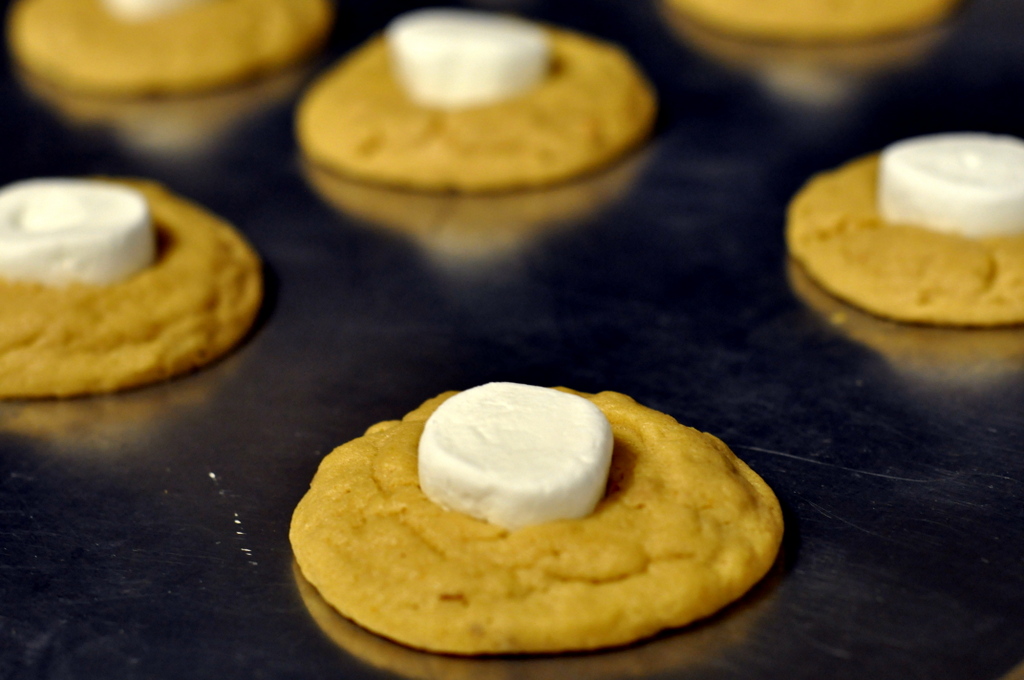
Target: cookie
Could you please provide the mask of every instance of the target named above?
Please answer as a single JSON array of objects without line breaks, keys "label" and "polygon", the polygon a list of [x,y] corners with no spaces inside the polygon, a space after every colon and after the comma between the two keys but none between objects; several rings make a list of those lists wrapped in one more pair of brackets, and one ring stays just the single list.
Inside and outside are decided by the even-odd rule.
[{"label": "cookie", "polygon": [[293,516],[290,537],[301,572],[338,611],[371,631],[413,647],[456,654],[538,653],[590,649],[623,644],[706,617],[740,597],[766,573],[777,556],[783,529],[780,507],[770,488],[717,438],[691,429],[620,394],[583,395],[595,403],[611,422],[615,445],[607,491],[594,513],[582,519],[556,521],[512,531],[442,508],[427,499],[417,484],[417,446],[425,421],[452,393],[441,394],[400,420],[380,423],[327,456]]},{"label": "cookie", "polygon": [[1024,327],[968,328],[899,323],[863,312],[830,295],[811,280],[801,266],[789,259],[787,263],[787,278],[794,295],[840,336],[874,350],[898,372],[932,381],[939,380],[952,383],[967,383],[990,382],[1018,374],[1024,366]]},{"label": "cookie", "polygon": [[134,157],[196,161],[221,151],[239,128],[276,106],[284,105],[294,97],[309,74],[305,66],[295,66],[240,86],[172,97],[118,98],[69,91],[23,72],[19,74],[20,85],[36,101],[43,105],[63,123],[75,131],[106,133],[116,144]]},{"label": "cookie", "polygon": [[315,83],[301,101],[297,116],[297,137],[302,150],[310,160],[340,174],[366,181],[431,191],[490,192],[548,185],[593,171],[610,163],[649,136],[657,106],[652,88],[626,54],[613,45],[564,30],[550,29],[553,67],[544,83],[517,97],[495,104],[460,110],[427,109],[412,102],[392,75],[391,61],[384,38],[378,36],[354,52]]},{"label": "cookie", "polygon": [[640,152],[582,179],[544,188],[497,194],[464,194],[416,192],[351,180],[308,163],[302,167],[306,180],[319,197],[344,216],[409,237],[441,263],[489,263],[521,251],[525,247],[603,211],[627,194],[646,164],[647,155]]},{"label": "cookie", "polygon": [[830,293],[872,314],[900,321],[955,326],[998,326],[1024,323],[1024,235],[972,238],[912,226],[885,223],[876,207],[878,156],[874,154],[812,178],[794,197],[788,210],[786,240],[790,253],[816,282]]},{"label": "cookie", "polygon": [[664,1],[661,6],[663,16],[673,34],[683,46],[728,68],[757,77],[769,91],[791,101],[805,102],[830,101],[829,96],[848,89],[860,79],[903,70],[915,66],[943,41],[944,31],[930,30],[899,34],[869,41],[822,42],[815,43],[751,40],[717,31],[695,21]]},{"label": "cookie", "polygon": [[754,39],[764,39],[791,42],[819,42],[861,40],[923,28],[940,22],[954,10],[960,0],[840,0],[831,2],[820,0],[662,0],[669,8],[681,12],[708,27],[729,34]]},{"label": "cookie", "polygon": [[157,262],[123,282],[104,286],[77,284],[60,287],[0,280],[0,398],[61,397],[116,391],[162,380],[185,373],[216,359],[237,344],[251,327],[262,300],[262,266],[256,253],[228,223],[152,182],[123,181],[144,194],[149,204],[158,240]]},{"label": "cookie", "polygon": [[195,92],[247,80],[302,59],[323,43],[333,21],[333,6],[329,0],[213,0],[192,5],[166,15],[140,22],[125,22],[108,13],[100,0],[16,0],[8,16],[8,44],[18,63],[33,75],[69,90],[125,96]]},{"label": "cookie", "polygon": [[326,637],[347,655],[376,670],[409,680],[519,680],[527,676],[532,680],[564,680],[568,678],[585,678],[589,680],[624,680],[628,678],[683,677],[688,673],[697,674],[726,655],[737,653],[771,612],[777,612],[778,585],[783,575],[779,559],[764,578],[740,601],[729,607],[727,615],[716,617],[713,624],[695,626],[683,635],[667,635],[614,652],[593,654],[553,655],[534,657],[514,663],[496,663],[492,657],[441,655],[417,650],[391,642],[360,627],[336,612],[304,577],[293,562],[293,574],[297,590],[309,614]]}]

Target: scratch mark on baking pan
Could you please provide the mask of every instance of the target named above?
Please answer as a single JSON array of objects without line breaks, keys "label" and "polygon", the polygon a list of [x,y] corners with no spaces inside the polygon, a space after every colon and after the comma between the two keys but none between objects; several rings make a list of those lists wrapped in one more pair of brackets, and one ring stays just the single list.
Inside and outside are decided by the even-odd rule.
[{"label": "scratch mark on baking pan", "polygon": [[1015,483],[1018,483],[1018,479],[1009,476],[993,473],[978,471],[967,473],[967,477],[983,477],[1003,480]]},{"label": "scratch mark on baking pan", "polygon": [[208,474],[209,478],[213,481],[215,485],[218,489],[218,495],[224,496],[225,492],[220,486],[219,480],[217,476],[214,472],[210,471]]},{"label": "scratch mark on baking pan", "polygon": [[837,464],[796,455],[752,446],[738,445],[733,445],[733,448],[746,450],[788,458],[817,465],[835,468],[857,474],[881,478],[889,480],[916,483],[934,483],[944,481],[950,477],[940,477],[928,479],[909,478],[846,467]]},{"label": "scratch mark on baking pan", "polygon": [[829,511],[817,504],[805,498],[798,496],[805,502],[827,518],[835,520],[872,536],[879,537],[888,540],[885,536],[877,532],[864,528]]},{"label": "scratch mark on baking pan", "polygon": [[[237,512],[235,512],[233,521],[236,528],[235,534],[241,538],[245,538],[246,534],[243,528],[241,520]],[[253,555],[252,550],[246,547],[239,548],[249,560],[249,564],[256,566],[258,563],[252,559]]]},{"label": "scratch mark on baking pan", "polygon": [[[245,539],[246,535],[242,522],[237,512],[233,512],[233,522],[235,529],[235,535],[240,539]],[[248,560],[249,564],[255,566],[259,563],[252,559],[254,556],[252,550],[247,547],[241,547],[240,550]],[[208,475],[218,489],[218,494],[222,496],[226,494],[220,487],[220,481],[217,475],[213,472],[209,470]]]}]

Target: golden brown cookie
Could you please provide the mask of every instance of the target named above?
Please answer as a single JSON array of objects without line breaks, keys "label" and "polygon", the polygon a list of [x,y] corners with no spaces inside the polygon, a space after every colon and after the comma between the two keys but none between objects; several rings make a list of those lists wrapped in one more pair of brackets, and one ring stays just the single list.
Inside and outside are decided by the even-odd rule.
[{"label": "golden brown cookie", "polygon": [[1024,327],[969,328],[898,323],[859,310],[828,294],[810,278],[802,267],[791,259],[787,263],[787,277],[793,293],[840,335],[874,350],[900,373],[929,380],[965,384],[991,382],[1019,374],[1024,365]]},{"label": "golden brown cookie", "polygon": [[740,597],[767,572],[777,556],[783,529],[780,507],[770,488],[717,438],[687,427],[620,394],[584,395],[602,410],[612,424],[615,446],[607,493],[592,515],[581,519],[556,521],[512,531],[442,508],[427,499],[418,486],[417,446],[425,421],[451,393],[440,394],[399,421],[381,422],[326,457],[293,517],[290,538],[301,572],[338,611],[372,631],[416,648],[460,654],[534,653],[589,649],[624,644],[705,617]]},{"label": "golden brown cookie", "polygon": [[922,28],[936,23],[947,17],[958,4],[960,0],[663,0],[668,7],[680,12],[709,27],[722,32],[747,38],[797,42],[815,42],[860,40]]},{"label": "golden brown cookie", "polygon": [[142,22],[127,22],[116,18],[105,9],[101,0],[15,0],[8,17],[8,44],[19,64],[34,75],[67,89],[104,94],[133,96],[155,94],[193,92],[246,80],[295,62],[316,49],[326,37],[333,20],[333,6],[329,0],[213,0],[189,6],[172,13]]},{"label": "golden brown cookie", "polygon": [[863,79],[914,67],[943,41],[946,32],[938,28],[898,34],[868,41],[808,42],[753,40],[717,31],[694,20],[688,15],[674,8],[668,0],[661,3],[663,17],[676,38],[687,48],[728,68],[756,78],[769,92],[785,101],[801,104],[833,104],[853,94]]},{"label": "golden brown cookie", "polygon": [[680,677],[697,674],[726,655],[735,653],[747,643],[765,617],[777,610],[779,582],[783,576],[782,560],[778,560],[766,576],[738,602],[728,608],[728,613],[714,617],[714,624],[694,626],[683,635],[668,635],[614,652],[593,654],[551,655],[518,663],[495,663],[492,657],[442,655],[402,646],[372,633],[340,615],[302,575],[297,564],[293,564],[293,574],[298,592],[310,615],[322,632],[343,651],[364,665],[407,680],[559,680],[582,678],[589,680],[640,680],[655,677]]},{"label": "golden brown cookie", "polygon": [[876,208],[878,156],[874,154],[812,178],[796,195],[789,206],[786,236],[789,252],[818,284],[837,297],[877,315],[901,321],[960,326],[998,326],[1024,323],[1024,235],[981,238],[977,239],[884,221]]},{"label": "golden brown cookie", "polygon": [[310,72],[307,66],[295,66],[239,86],[171,97],[118,98],[66,90],[24,72],[18,74],[22,88],[72,129],[104,132],[134,157],[196,161],[203,157],[222,149],[240,127],[276,106],[283,105],[294,97]]},{"label": "golden brown cookie", "polygon": [[260,258],[234,229],[218,217],[151,182],[122,181],[143,193],[148,200],[158,240],[157,262],[122,282],[104,286],[79,284],[57,287],[0,280],[0,398],[61,397],[114,391],[163,380],[211,362],[237,344],[250,328],[262,300],[262,276]]},{"label": "golden brown cookie", "polygon": [[654,91],[626,54],[613,45],[567,31],[550,29],[553,67],[544,83],[511,100],[488,106],[450,111],[420,107],[411,101],[393,77],[386,42],[379,36],[354,52],[314,84],[301,103],[297,117],[297,133],[300,146],[311,161],[356,179],[423,190],[475,192],[499,191],[552,184],[604,166],[643,140],[650,133],[656,110]]},{"label": "golden brown cookie", "polygon": [[583,178],[549,187],[497,194],[465,194],[420,192],[352,180],[309,163],[302,164],[305,177],[318,196],[342,214],[409,237],[424,249],[437,264],[456,266],[481,264],[485,266],[512,255],[533,243],[599,213],[628,193],[647,161],[647,154],[641,151]]}]

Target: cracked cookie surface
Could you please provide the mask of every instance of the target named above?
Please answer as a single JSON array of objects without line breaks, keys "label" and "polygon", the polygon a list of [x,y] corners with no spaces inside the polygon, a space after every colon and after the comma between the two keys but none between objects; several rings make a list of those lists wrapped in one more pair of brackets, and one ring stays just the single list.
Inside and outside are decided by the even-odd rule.
[{"label": "cracked cookie surface", "polygon": [[335,14],[330,0],[217,0],[197,4],[150,20],[137,22],[120,21],[105,9],[101,0],[17,0],[9,12],[7,29],[9,46],[21,66],[39,78],[70,90],[107,95],[132,96],[194,92],[243,81],[298,61],[324,43]]},{"label": "cracked cookie surface", "polygon": [[624,644],[707,616],[740,597],[768,571],[778,552],[783,529],[780,507],[771,489],[717,438],[687,427],[618,393],[606,392],[586,396],[606,413],[616,442],[606,494],[593,514],[581,519],[556,521],[511,531],[435,505],[418,488],[417,447],[425,421],[452,392],[433,398],[401,420],[372,425],[365,435],[336,449],[323,460],[308,492],[294,511],[290,536],[296,560],[305,578],[341,613],[373,632],[420,649],[460,654],[534,653],[589,649]]},{"label": "cracked cookie surface", "polygon": [[122,282],[104,286],[79,284],[60,287],[0,280],[0,398],[61,397],[114,391],[160,381],[209,363],[236,345],[249,330],[262,302],[262,272],[259,257],[233,228],[215,215],[151,182],[112,179],[142,192],[149,203],[158,242],[157,259],[152,265]]},{"label": "cracked cookie surface", "polygon": [[494,105],[451,111],[421,107],[410,101],[392,74],[386,42],[379,36],[354,52],[314,84],[301,103],[297,115],[297,133],[301,149],[312,162],[355,179],[423,190],[476,192],[499,191],[547,185],[572,178],[607,165],[649,136],[657,106],[653,90],[627,55],[618,47],[568,31],[551,29],[552,69],[545,81],[525,94]]},{"label": "cracked cookie surface", "polygon": [[876,206],[878,155],[871,155],[814,177],[794,196],[788,211],[786,238],[790,253],[816,282],[833,295],[874,314],[899,321],[958,326],[998,326],[1024,323],[1024,235],[981,238],[969,238],[909,225],[890,224],[880,216]]}]

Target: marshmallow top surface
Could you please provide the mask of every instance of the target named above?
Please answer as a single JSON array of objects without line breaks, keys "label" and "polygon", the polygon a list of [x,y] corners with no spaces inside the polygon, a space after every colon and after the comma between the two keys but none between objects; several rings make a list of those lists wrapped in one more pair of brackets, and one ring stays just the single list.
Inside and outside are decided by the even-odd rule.
[{"label": "marshmallow top surface", "polygon": [[488,105],[512,98],[536,86],[546,78],[549,70],[551,50],[547,33],[539,26],[517,18],[483,11],[429,8],[406,13],[392,20],[385,30],[395,74],[411,99],[422,106],[443,109],[456,109]]},{"label": "marshmallow top surface", "polygon": [[212,0],[102,0],[104,6],[109,13],[121,21],[130,22],[145,22],[175,12],[189,6]]},{"label": "marshmallow top surface", "polygon": [[888,146],[881,152],[878,193],[878,205],[881,215],[889,222],[910,224],[943,232],[979,237],[1024,233],[1024,140],[1011,136],[966,132],[929,135],[907,139]]},{"label": "marshmallow top surface", "polygon": [[419,445],[419,471],[421,488],[431,500],[448,509],[458,511],[510,529],[556,520],[582,517],[592,512],[605,490],[613,446],[612,430],[605,415],[592,403],[581,397],[547,388],[511,383],[490,383],[457,394],[442,404],[426,423]]},{"label": "marshmallow top surface", "polygon": [[122,280],[150,265],[155,260],[155,238],[148,204],[140,192],[122,185],[96,180],[54,178],[25,180],[0,188],[0,277],[12,280],[57,285],[73,283],[108,284]]}]

